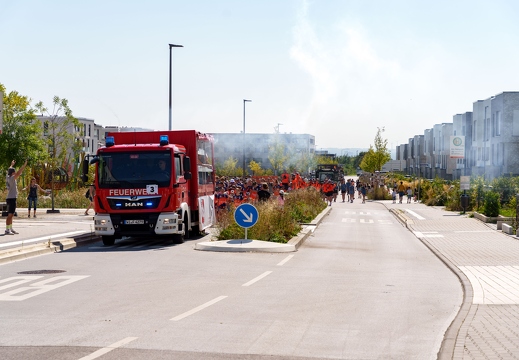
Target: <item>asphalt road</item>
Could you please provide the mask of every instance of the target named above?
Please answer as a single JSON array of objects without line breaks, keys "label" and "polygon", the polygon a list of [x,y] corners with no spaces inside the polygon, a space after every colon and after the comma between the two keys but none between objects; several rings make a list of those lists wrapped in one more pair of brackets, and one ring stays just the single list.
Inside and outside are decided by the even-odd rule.
[{"label": "asphalt road", "polygon": [[[225,253],[194,250],[195,239],[180,245],[150,239],[131,239],[117,242],[114,247],[104,247],[100,242],[62,252],[0,265],[0,359],[336,359],[435,359],[445,332],[458,310],[462,300],[462,291],[459,279],[413,235],[409,232],[380,204],[358,201],[352,204],[338,202],[309,239],[295,253]],[[37,274],[21,274],[28,271]]]}]

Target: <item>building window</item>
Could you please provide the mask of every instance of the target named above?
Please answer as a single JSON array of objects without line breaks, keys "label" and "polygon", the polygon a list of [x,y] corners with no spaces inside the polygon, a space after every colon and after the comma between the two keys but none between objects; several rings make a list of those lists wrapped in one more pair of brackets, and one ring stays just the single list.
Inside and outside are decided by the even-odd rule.
[{"label": "building window", "polygon": [[473,142],[476,141],[477,135],[476,137],[477,133],[477,120],[474,120],[473,125],[473,136],[472,138]]},{"label": "building window", "polygon": [[501,135],[502,121],[502,114],[499,110],[497,113],[496,122],[496,136],[500,136]]}]

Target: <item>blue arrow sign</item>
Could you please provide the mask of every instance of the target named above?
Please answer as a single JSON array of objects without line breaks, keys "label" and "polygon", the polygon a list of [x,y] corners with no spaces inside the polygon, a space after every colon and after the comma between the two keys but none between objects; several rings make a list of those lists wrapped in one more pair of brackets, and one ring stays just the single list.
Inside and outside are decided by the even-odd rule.
[{"label": "blue arrow sign", "polygon": [[259,214],[258,216],[258,211],[253,205],[246,203],[239,205],[236,209],[234,213],[234,217],[236,222],[240,227],[247,228],[254,226],[258,220]]}]

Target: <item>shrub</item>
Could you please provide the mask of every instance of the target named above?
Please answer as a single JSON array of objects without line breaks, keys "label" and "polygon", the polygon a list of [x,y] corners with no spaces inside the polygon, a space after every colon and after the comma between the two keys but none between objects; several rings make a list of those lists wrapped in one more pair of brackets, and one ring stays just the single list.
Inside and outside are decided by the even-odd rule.
[{"label": "shrub", "polygon": [[499,194],[493,191],[490,191],[485,194],[485,197],[483,209],[483,214],[486,216],[491,217],[495,217],[499,215],[500,207]]},{"label": "shrub", "polygon": [[[275,200],[256,204],[259,215],[258,222],[252,227],[247,230],[247,238],[275,242],[286,243],[301,230],[301,224],[313,220],[326,206],[320,193],[312,187],[304,189],[294,190],[287,194],[285,201],[284,206],[280,206]],[[219,231],[218,240],[236,239],[244,239],[244,229],[237,225],[234,219],[234,207],[228,211],[221,211],[218,215],[217,227]]]}]

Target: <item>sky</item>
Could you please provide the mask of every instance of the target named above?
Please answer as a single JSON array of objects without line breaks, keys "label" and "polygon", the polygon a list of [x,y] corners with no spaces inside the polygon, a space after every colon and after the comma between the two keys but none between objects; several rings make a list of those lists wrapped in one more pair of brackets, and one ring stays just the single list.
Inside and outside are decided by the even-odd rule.
[{"label": "sky", "polygon": [[245,132],[250,133],[274,133],[277,126],[281,133],[310,134],[316,136],[316,149],[337,148],[367,148],[372,145],[378,128],[384,128],[383,136],[391,149],[438,123],[451,123],[453,115],[472,111],[472,102],[489,98],[504,91],[519,91],[519,20],[519,0],[475,0],[261,0],[163,0],[92,0],[88,1],[50,0],[0,0],[0,81],[8,91],[14,91],[50,106],[54,96],[67,99],[75,117],[92,118],[97,124],[167,130],[169,126],[169,44],[184,45],[172,50],[172,129],[197,129],[209,133],[240,133],[244,128],[244,99],[251,99],[245,105]]}]

